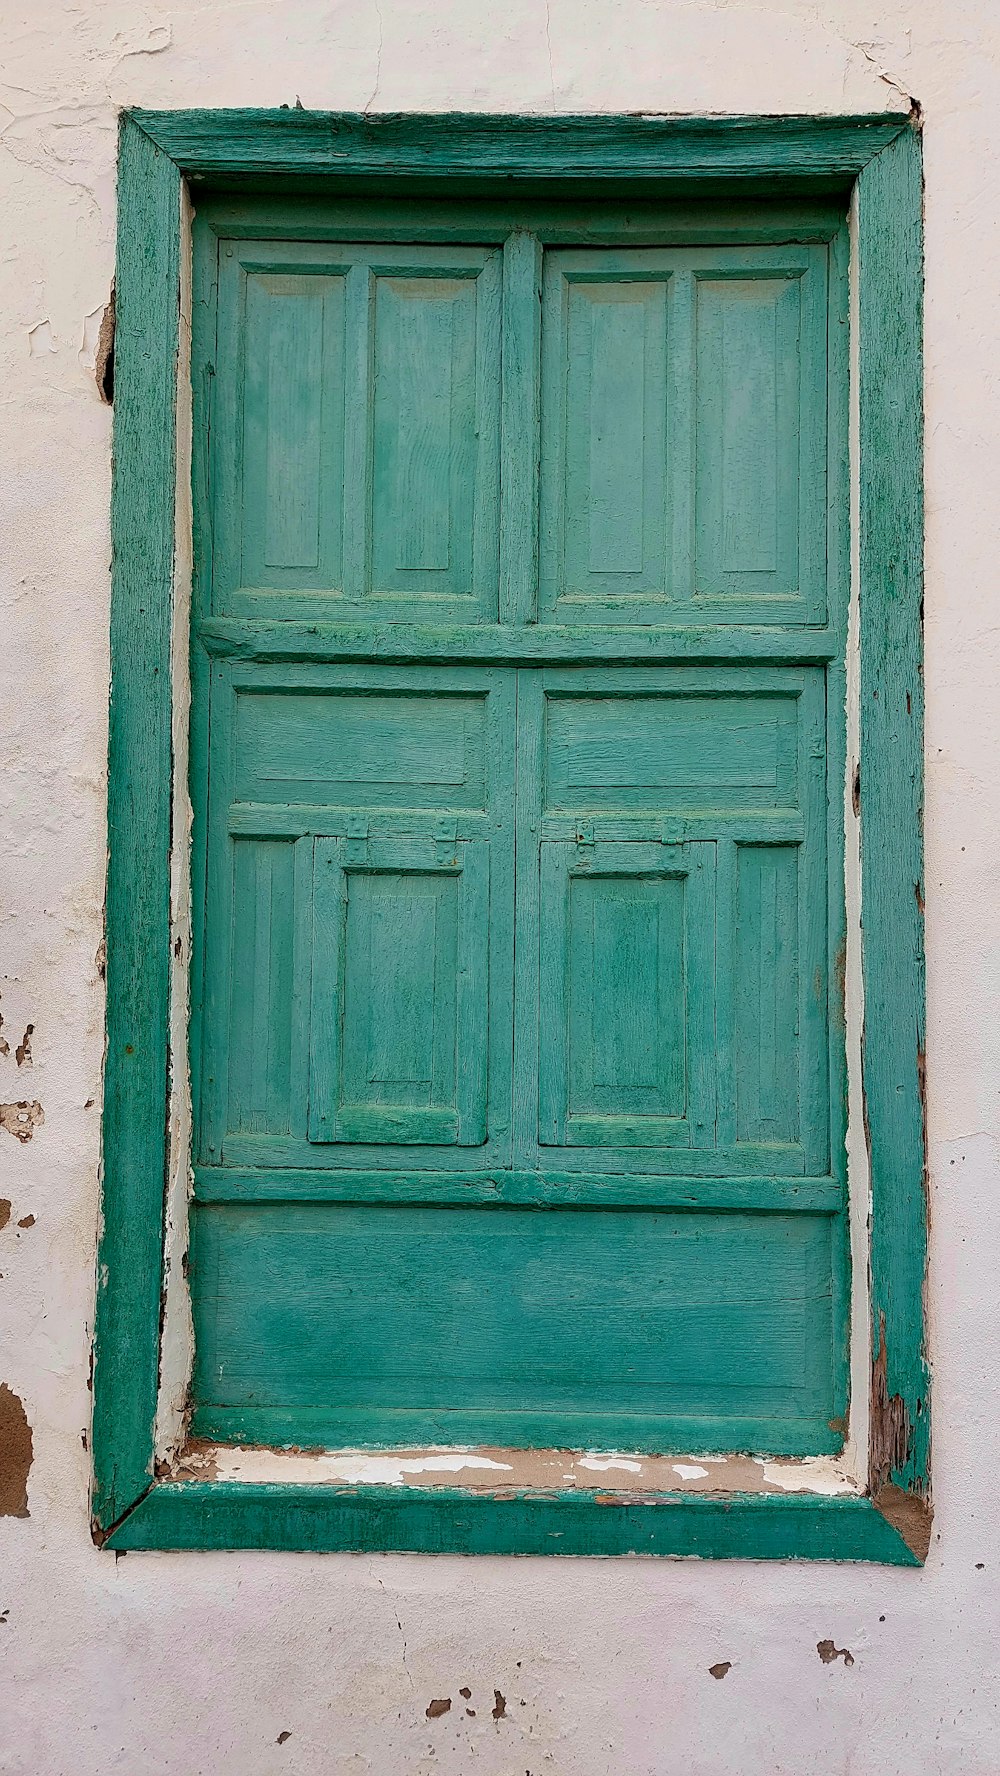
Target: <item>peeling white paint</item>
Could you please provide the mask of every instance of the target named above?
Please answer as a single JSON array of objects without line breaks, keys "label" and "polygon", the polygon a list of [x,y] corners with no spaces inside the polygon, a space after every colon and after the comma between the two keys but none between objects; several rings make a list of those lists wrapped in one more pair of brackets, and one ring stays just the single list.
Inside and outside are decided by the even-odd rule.
[{"label": "peeling white paint", "polygon": [[43,319],[28,328],[29,351],[32,357],[43,357],[47,355],[56,353],[57,348],[53,335],[51,324],[47,319]]},{"label": "peeling white paint", "polygon": [[475,1455],[463,1454],[422,1456],[410,1460],[374,1455],[326,1458],[323,1463],[324,1469],[331,1477],[358,1482],[388,1484],[403,1484],[405,1476],[433,1473],[457,1474],[467,1470],[501,1472],[510,1472],[510,1464]]},{"label": "peeling white paint", "polygon": [[94,371],[96,364],[96,355],[105,305],[101,304],[84,316],[81,332],[81,341],[78,353],[79,361],[85,370]]},{"label": "peeling white paint", "polygon": [[673,1467],[673,1472],[685,1481],[695,1480],[708,1477],[708,1469],[700,1465],[695,1464],[675,1463]]},{"label": "peeling white paint", "polygon": [[281,1483],[329,1483],[336,1480],[359,1485],[403,1485],[425,1475],[511,1472],[511,1463],[462,1450],[424,1452],[414,1455],[362,1451],[313,1456],[281,1452],[236,1447],[196,1452],[183,1458],[183,1471],[210,1470],[218,1479]]},{"label": "peeling white paint", "polygon": [[582,1469],[599,1472],[618,1470],[636,1473],[641,1472],[642,1464],[638,1461],[616,1456],[603,1457],[591,1456],[584,1456],[579,1459],[577,1466]]},{"label": "peeling white paint", "polygon": [[853,1476],[845,1470],[844,1464],[827,1457],[813,1457],[796,1464],[761,1459],[762,1477],[767,1485],[779,1488],[783,1491],[800,1493],[809,1492],[828,1497],[849,1495],[857,1492],[857,1483]]}]

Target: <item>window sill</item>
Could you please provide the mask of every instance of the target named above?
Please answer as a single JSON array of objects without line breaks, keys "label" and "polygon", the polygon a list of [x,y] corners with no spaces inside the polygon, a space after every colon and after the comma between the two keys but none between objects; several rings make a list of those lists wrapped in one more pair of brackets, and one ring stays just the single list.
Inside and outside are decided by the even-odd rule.
[{"label": "window sill", "polygon": [[480,1449],[301,1454],[193,1444],[167,1475],[152,1485],[101,1542],[111,1550],[236,1549],[493,1554],[851,1560],[917,1566],[925,1559],[930,1517],[918,1500],[886,1487],[876,1500],[859,1492],[840,1464],[824,1457],[797,1462],[747,1457],[689,1458]]}]

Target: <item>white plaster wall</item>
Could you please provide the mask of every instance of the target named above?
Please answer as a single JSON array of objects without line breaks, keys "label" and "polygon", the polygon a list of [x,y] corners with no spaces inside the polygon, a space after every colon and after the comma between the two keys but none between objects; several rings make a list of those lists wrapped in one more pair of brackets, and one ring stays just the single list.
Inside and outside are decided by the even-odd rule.
[{"label": "white plaster wall", "polygon": [[[11,1053],[0,1057],[0,1099],[41,1101],[46,1119],[23,1146],[0,1129],[0,1195],[14,1206],[0,1237],[0,1377],[24,1402],[35,1439],[27,1519],[0,1518],[0,1771],[10,1776],[188,1775],[525,1776],[996,1776],[1000,1769],[1000,1541],[996,1500],[1000,1350],[1000,901],[995,878],[1000,812],[1000,366],[997,112],[1000,14],[994,0],[375,0],[5,0],[0,12],[0,597],[0,1008]],[[103,1003],[99,966],[104,855],[110,411],[99,403],[90,363],[113,263],[116,108],[301,103],[328,108],[832,112],[905,107],[908,93],[924,105],[927,191],[927,880],[929,1120],[933,1191],[930,1309],[935,1380],[935,1534],[925,1572],[828,1566],[280,1555],[110,1555],[93,1550],[87,1524],[88,1349],[93,1300]],[[830,1637],[855,1661],[822,1664],[815,1643]],[[31,1022],[34,1059],[17,1066],[15,1048]],[[428,1722],[428,1700],[451,1695],[452,1713]],[[492,1719],[494,1688],[506,1696],[506,1717]]]}]

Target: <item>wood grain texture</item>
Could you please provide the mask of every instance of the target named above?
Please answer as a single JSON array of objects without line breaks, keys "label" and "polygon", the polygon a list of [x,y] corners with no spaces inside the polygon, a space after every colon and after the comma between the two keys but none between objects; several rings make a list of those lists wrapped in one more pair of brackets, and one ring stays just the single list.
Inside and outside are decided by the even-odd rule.
[{"label": "wood grain texture", "polygon": [[642,1207],[654,1200],[658,1206],[711,1209],[752,1209],[760,1213],[796,1211],[841,1215],[845,1204],[845,1184],[838,1178],[767,1177],[657,1176],[651,1180],[628,1171],[583,1174],[555,1169],[540,1172],[496,1167],[493,1172],[410,1170],[406,1172],[278,1168],[251,1169],[234,1165],[194,1168],[196,1200],[204,1202],[389,1201],[416,1203],[490,1203],[532,1206]]},{"label": "wood grain texture", "polygon": [[194,1211],[190,1276],[196,1332],[195,1434],[312,1447],[487,1443],[531,1447],[753,1450],[774,1454],[833,1452],[841,1440],[831,1427],[833,1375],[829,1330],[831,1217],[825,1215],[685,1210],[429,1206],[365,1203],[200,1204]]},{"label": "wood grain texture", "polygon": [[95,1335],[93,1446],[95,1523],[104,1531],[132,1505],[152,1478],[152,1441],[158,1377],[168,1079],[169,901],[172,777],[170,662],[175,490],[175,409],[180,181],[176,166],[142,131],[125,121],[120,142],[120,228],[117,248],[111,641],[112,669],[109,745],[108,870],[106,907],[107,1013],[103,1133],[103,1231],[99,1261]]},{"label": "wood grain texture", "polygon": [[207,255],[218,260],[218,322],[210,348],[217,393],[211,442],[213,550],[208,608],[223,614],[278,619],[352,616],[357,621],[471,622],[496,619],[500,392],[501,255],[484,247],[216,240],[212,236]]},{"label": "wood grain texture", "polygon": [[562,624],[816,624],[826,620],[827,249],[781,245],[546,250],[543,281],[540,605],[544,619]]},{"label": "wood grain texture", "polygon": [[695,181],[761,179],[849,180],[906,125],[901,116],[817,117],[642,118],[593,115],[537,118],[455,113],[419,116],[310,112],[297,109],[270,110],[168,111],[134,110],[132,117],[187,174],[198,177],[330,174],[379,175],[395,180],[435,172],[449,177],[550,177],[569,182],[599,178]]},{"label": "wood grain texture", "polygon": [[858,187],[860,287],[860,450],[862,463],[860,520],[862,917],[865,1008],[863,1074],[872,1189],[871,1272],[873,1341],[872,1484],[876,1493],[886,1482],[922,1497],[928,1493],[929,1371],[924,1341],[922,1296],[926,1258],[926,1159],[924,1119],[923,762],[922,602],[923,582],[922,176],[919,134],[909,129],[866,167]]},{"label": "wood grain texture", "polygon": [[474,629],[453,626],[390,624],[380,626],[286,621],[279,625],[233,618],[201,619],[197,636],[209,655],[261,661],[348,660],[375,657],[381,660],[489,662],[503,660],[527,664],[646,661],[703,663],[744,660],[766,663],[822,662],[835,658],[841,647],[839,636],[824,628],[783,630],[747,627],[601,626],[592,630],[574,625],[493,626]]}]

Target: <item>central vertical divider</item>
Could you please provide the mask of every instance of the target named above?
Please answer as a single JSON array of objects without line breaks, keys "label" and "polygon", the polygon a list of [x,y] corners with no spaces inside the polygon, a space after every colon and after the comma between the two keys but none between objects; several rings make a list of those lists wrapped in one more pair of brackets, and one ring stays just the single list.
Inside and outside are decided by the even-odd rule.
[{"label": "central vertical divider", "polygon": [[[518,228],[507,237],[503,250],[503,305],[501,375],[501,499],[499,589],[499,624],[521,627],[537,623],[538,593],[542,245],[537,235]],[[539,670],[522,668],[515,671],[514,868],[514,1010],[512,1038],[512,1166],[523,1168],[534,1148],[537,1083],[537,822],[534,789],[540,757],[537,732]]]},{"label": "central vertical divider", "polygon": [[537,1168],[537,1128],[539,992],[539,844],[541,813],[539,789],[543,762],[544,693],[542,668],[523,668],[517,674],[517,738],[515,780],[515,970],[513,1163],[516,1169]]}]

